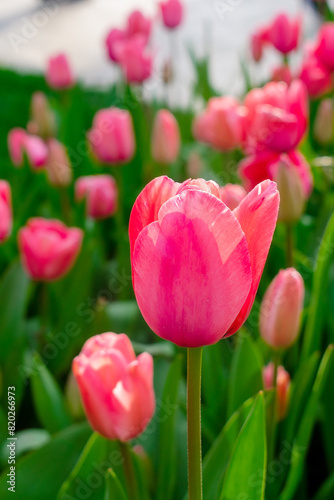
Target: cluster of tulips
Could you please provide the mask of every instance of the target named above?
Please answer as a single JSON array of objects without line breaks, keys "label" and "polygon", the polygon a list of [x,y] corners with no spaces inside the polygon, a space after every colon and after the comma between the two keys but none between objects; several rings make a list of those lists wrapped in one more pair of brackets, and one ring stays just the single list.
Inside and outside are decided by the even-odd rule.
[{"label": "cluster of tulips", "polygon": [[[59,118],[45,93],[37,91],[32,95],[29,121],[26,128],[16,127],[8,131],[8,149],[13,169],[10,178],[24,168],[30,177],[43,178],[53,197],[59,198],[63,211],[59,219],[42,217],[39,212],[17,228],[10,181],[0,180],[0,243],[5,246],[16,237],[23,270],[30,279],[46,287],[72,273],[85,240],[99,237],[90,228],[110,218],[117,219],[117,244],[121,263],[129,260],[134,294],[142,316],[150,329],[159,337],[187,351],[188,500],[203,500],[201,406],[201,371],[203,350],[223,340],[231,347],[245,327],[257,295],[277,224],[287,230],[278,236],[286,249],[285,265],[267,285],[258,313],[259,342],[265,352],[266,363],[261,367],[261,386],[266,391],[267,425],[260,417],[264,438],[260,488],[252,475],[238,483],[234,458],[243,456],[246,470],[251,471],[252,455],[244,457],[248,449],[256,449],[259,433],[243,442],[243,433],[264,401],[262,391],[257,397],[251,392],[253,409],[245,418],[230,459],[220,472],[214,449],[204,465],[204,499],[264,499],[267,464],[268,473],[278,451],[277,436],[280,424],[292,413],[295,427],[303,415],[293,413],[292,390],[298,404],[306,401],[284,363],[309,362],[318,343],[314,336],[319,333],[313,319],[318,318],[320,285],[308,313],[313,322],[301,340],[300,334],[305,292],[304,279],[297,269],[296,232],[315,185],[304,141],[308,133],[320,152],[333,141],[334,106],[332,101],[334,60],[334,23],[328,22],[322,26],[313,45],[307,45],[301,68],[294,77],[288,55],[299,47],[303,21],[280,14],[269,24],[260,27],[251,40],[253,59],[259,64],[267,45],[282,53],[282,65],[274,70],[272,80],[261,87],[250,89],[242,100],[228,95],[211,97],[203,109],[192,118],[191,130],[196,146],[186,155],[185,168],[194,178],[185,180],[179,168],[177,182],[164,175],[184,158],[181,127],[174,112],[162,107],[155,112],[150,129],[150,164],[143,165],[141,182],[136,193],[129,194],[120,171],[136,167],[136,152],[145,147],[139,140],[132,111],[121,105],[97,110],[85,138],[91,170],[90,175],[82,175],[72,167],[69,145],[59,139]],[[106,474],[106,498],[145,500],[140,478],[151,474],[149,452],[141,445],[132,446],[133,441],[148,430],[157,413],[153,355],[142,348],[137,355],[138,342],[128,334],[93,331],[79,343],[69,379],[69,405],[82,408],[91,427],[95,432],[57,498],[71,498],[76,479],[93,459],[98,436],[118,443],[125,471],[108,470]],[[129,16],[124,29],[112,29],[106,37],[106,52],[112,63],[121,68],[125,92],[131,92],[131,85],[140,85],[151,76],[154,59],[149,46],[153,21],[137,10]],[[52,91],[58,93],[63,122],[73,120],[64,104],[77,84],[66,54],[61,54],[48,60],[45,80]],[[234,157],[236,165],[230,182],[220,185],[216,180],[208,180],[198,151],[212,152],[224,159]],[[185,12],[180,0],[167,0],[160,5],[163,22],[167,29],[174,29],[182,22]],[[282,500],[294,499],[302,473],[289,479]],[[159,490],[159,499],[173,499],[174,478],[169,478]],[[85,222],[79,227],[68,227],[68,223],[75,220],[71,211],[85,205]],[[41,352],[47,339],[48,321],[43,320],[36,334]],[[331,346],[326,352],[317,376],[322,376],[333,357]],[[129,220],[124,205],[125,195],[132,196],[132,208]],[[330,251],[321,249],[320,265],[329,259]],[[244,414],[239,412],[229,425],[233,427]],[[308,417],[307,426],[314,427],[314,413]],[[124,227],[128,233],[129,250],[124,243]],[[268,498],[279,498],[279,492],[272,489]],[[315,110],[315,118],[310,121],[310,108]],[[301,442],[306,450],[310,437]],[[151,103],[139,103],[147,111]],[[209,472],[213,456],[216,468]],[[164,427],[164,433],[172,432],[172,427]],[[138,456],[142,467],[136,472]]]}]

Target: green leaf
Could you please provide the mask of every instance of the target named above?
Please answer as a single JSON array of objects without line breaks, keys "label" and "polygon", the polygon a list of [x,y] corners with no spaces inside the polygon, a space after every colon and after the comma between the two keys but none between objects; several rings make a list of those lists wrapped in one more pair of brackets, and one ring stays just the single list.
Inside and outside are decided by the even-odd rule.
[{"label": "green leaf", "polygon": [[242,496],[256,500],[264,500],[264,495],[267,463],[266,462],[267,454],[265,420],[265,408],[263,392],[260,392],[256,398],[252,409],[248,416],[235,444],[228,466],[226,473],[220,498],[220,500],[234,500]]},{"label": "green leaf", "polygon": [[310,441],[313,429],[317,416],[319,401],[322,393],[332,364],[334,359],[333,352],[333,347],[331,344],[327,349],[321,361],[314,385],[297,432],[291,454],[291,465],[285,486],[280,496],[280,500],[289,500],[293,498],[303,473],[304,464],[305,458]]},{"label": "green leaf", "polygon": [[324,483],[318,491],[313,500],[333,500],[334,496],[334,473],[332,473]]},{"label": "green leaf", "polygon": [[41,360],[37,352],[33,357],[33,363],[34,369],[30,376],[32,387],[32,392],[35,410],[41,423],[49,432],[54,433],[66,427],[71,424],[71,419],[69,415],[60,389],[56,381]]},{"label": "green leaf", "polygon": [[[157,477],[157,485],[156,500],[168,500],[173,498],[173,491],[175,486],[176,470],[175,424],[176,414],[176,406],[179,386],[182,374],[182,357],[180,354],[171,365],[168,374],[162,398],[162,404],[158,414],[158,421],[160,422],[159,437],[159,457]],[[173,407],[171,414],[166,414],[165,409],[166,405]]]},{"label": "green leaf", "polygon": [[[29,451],[35,450],[41,447],[51,440],[51,436],[46,430],[42,429],[27,429],[16,433],[15,436],[17,438],[16,449],[16,459]],[[6,440],[0,450],[0,460],[3,465],[7,464],[8,455],[7,440]]]},{"label": "green leaf", "polygon": [[235,338],[238,345],[232,361],[230,380],[228,394],[227,417],[231,416],[241,405],[245,401],[263,389],[262,369],[263,365],[263,361],[259,350],[249,335],[244,334]]},{"label": "green leaf", "polygon": [[115,473],[112,469],[108,469],[106,475],[106,488],[105,493],[104,500],[128,500],[128,498],[120,482]]},{"label": "green leaf", "polygon": [[[79,456],[91,432],[90,428],[86,423],[77,425],[71,426],[55,436],[52,440],[40,449],[29,454],[20,459],[16,464],[16,490],[14,496],[16,500],[36,500],[55,499],[58,491],[61,485],[71,471]],[[13,493],[8,491],[7,477],[8,469],[0,476],[0,488],[2,500],[13,499]]]}]

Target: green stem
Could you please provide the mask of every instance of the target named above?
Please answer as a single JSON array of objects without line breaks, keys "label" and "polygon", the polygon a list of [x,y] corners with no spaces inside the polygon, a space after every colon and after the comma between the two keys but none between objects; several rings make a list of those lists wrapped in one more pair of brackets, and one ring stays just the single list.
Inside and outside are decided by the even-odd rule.
[{"label": "green stem", "polygon": [[293,238],[293,226],[287,222],[286,227],[286,253],[287,267],[293,267],[294,263],[293,254],[294,245]]},{"label": "green stem", "polygon": [[273,360],[274,365],[273,382],[273,399],[271,421],[270,435],[268,455],[268,466],[274,458],[275,452],[276,431],[277,423],[278,404],[277,389],[277,380],[278,368],[280,361],[280,351],[274,351]]},{"label": "green stem", "polygon": [[202,472],[201,437],[201,383],[202,347],[198,348],[187,348],[187,363],[188,367],[187,382],[187,413],[188,435],[188,495],[189,500],[202,500]]},{"label": "green stem", "polygon": [[126,481],[126,484],[129,497],[132,500],[139,500],[138,492],[137,487],[134,469],[130,451],[130,447],[128,443],[126,443],[119,441],[120,450],[123,457],[124,462],[123,463]]}]

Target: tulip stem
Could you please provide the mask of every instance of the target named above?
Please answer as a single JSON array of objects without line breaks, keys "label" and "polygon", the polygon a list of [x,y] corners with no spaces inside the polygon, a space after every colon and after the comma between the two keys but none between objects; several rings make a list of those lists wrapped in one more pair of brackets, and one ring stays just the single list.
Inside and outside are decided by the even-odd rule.
[{"label": "tulip stem", "polygon": [[286,224],[286,251],[287,267],[293,267],[294,262],[293,255],[293,250],[294,246],[293,239],[293,227],[290,223]]},{"label": "tulip stem", "polygon": [[123,464],[126,481],[127,491],[131,500],[139,500],[138,495],[136,484],[136,480],[135,476],[133,463],[130,450],[129,444],[124,442],[119,441],[120,448],[123,459]]},{"label": "tulip stem", "polygon": [[268,459],[268,466],[273,459],[274,459],[275,451],[276,432],[277,422],[278,398],[277,389],[277,380],[278,368],[280,361],[280,352],[275,350],[273,357],[274,370],[273,373],[273,396],[272,413],[271,430],[270,428],[271,433],[269,442]]},{"label": "tulip stem", "polygon": [[197,348],[187,348],[187,364],[188,368],[187,379],[187,413],[188,435],[188,496],[189,500],[202,500],[202,472],[201,437],[201,378],[202,356],[203,347]]}]

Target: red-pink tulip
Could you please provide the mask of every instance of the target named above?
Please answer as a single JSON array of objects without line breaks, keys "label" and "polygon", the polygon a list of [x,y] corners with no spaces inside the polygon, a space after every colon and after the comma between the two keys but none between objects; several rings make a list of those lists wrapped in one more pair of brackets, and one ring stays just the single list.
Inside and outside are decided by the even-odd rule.
[{"label": "red-pink tulip", "polygon": [[183,6],[180,0],[167,0],[160,3],[161,12],[164,25],[169,29],[173,29],[180,25],[182,21],[183,15]]},{"label": "red-pink tulip", "polygon": [[239,101],[232,97],[226,96],[224,97],[215,97],[210,99],[204,112],[195,118],[193,125],[193,133],[196,139],[209,144],[216,149],[226,151],[234,149],[240,145],[243,137],[244,129],[244,118],[243,114],[244,108],[241,107]]},{"label": "red-pink tulip", "polygon": [[[279,420],[282,420],[285,416],[287,412],[289,400],[290,378],[289,373],[285,370],[283,366],[278,366],[277,375],[277,383],[276,387],[277,393],[277,416]],[[274,385],[274,367],[273,363],[269,363],[266,367],[263,368],[263,378],[264,388],[267,390],[272,389]]]},{"label": "red-pink tulip", "polygon": [[151,32],[152,23],[150,19],[142,14],[139,10],[134,10],[136,11],[132,12],[128,18],[126,32],[128,37],[131,37],[135,35],[141,35],[145,38],[145,43],[147,43]]},{"label": "red-pink tulip", "polygon": [[127,82],[132,83],[141,83],[151,76],[152,68],[152,55],[147,52],[145,44],[146,44],[145,39],[142,35],[136,35],[117,45],[117,51],[118,61],[122,69],[123,75]]},{"label": "red-pink tulip", "polygon": [[322,64],[319,59],[314,56],[310,55],[303,61],[299,76],[300,80],[304,82],[309,94],[313,98],[317,98],[330,91],[333,89],[333,81],[332,77],[331,70]]},{"label": "red-pink tulip", "polygon": [[266,44],[268,44],[268,36],[269,28],[268,26],[264,26],[260,28],[251,36],[251,50],[253,58],[257,63],[261,60],[263,53],[263,49]]},{"label": "red-pink tulip", "polygon": [[18,240],[21,257],[23,265],[27,273],[32,279],[40,281],[53,281],[61,278],[68,272],[74,263],[80,251],[83,236],[83,232],[77,228],[69,228],[61,222],[57,220],[50,220],[37,217],[28,220],[27,225],[20,229],[18,236]]},{"label": "red-pink tulip", "polygon": [[155,408],[155,397],[153,387],[153,361],[151,355],[145,352],[136,357],[129,339],[125,334],[104,333],[95,336],[86,341],[80,354],[73,360],[72,369],[78,383],[83,403],[87,417],[93,429],[108,439],[117,439],[123,441],[127,441],[136,437],[143,432],[153,416]]},{"label": "red-pink tulip", "polygon": [[263,339],[272,347],[277,349],[286,348],[295,342],[299,332],[300,324],[300,319],[303,308],[304,296],[304,283],[300,273],[293,268],[288,268],[279,272],[268,287],[261,304],[260,315],[260,332]]},{"label": "red-pink tulip", "polygon": [[109,217],[115,213],[117,208],[117,204],[118,192],[116,183],[113,177],[109,175],[92,175],[78,178],[75,184],[75,192],[76,200],[80,201],[86,198],[86,208],[88,216],[95,219],[100,219]]},{"label": "red-pink tulip", "polygon": [[11,159],[15,166],[22,166],[24,158],[24,153],[25,153],[31,166],[36,169],[44,166],[46,162],[48,154],[48,149],[44,141],[38,136],[27,134],[25,130],[20,128],[13,128],[8,135],[8,146]]},{"label": "red-pink tulip", "polygon": [[279,51],[283,54],[287,54],[293,50],[297,48],[299,42],[301,31],[301,17],[296,17],[295,19],[289,18],[286,14],[282,13],[277,16],[271,24],[270,28],[268,32],[268,37],[271,44]]},{"label": "red-pink tulip", "polygon": [[245,198],[247,194],[246,190],[242,186],[235,184],[227,184],[220,188],[220,199],[230,210],[234,210],[241,202]]},{"label": "red-pink tulip", "polygon": [[131,114],[126,110],[111,107],[106,109],[99,110],[94,117],[92,129],[87,134],[90,145],[95,156],[101,163],[113,164],[126,163],[132,159],[135,149],[135,139]]},{"label": "red-pink tulip", "polygon": [[45,165],[48,178],[51,184],[58,187],[68,186],[71,183],[73,175],[71,164],[66,150],[65,146],[57,140],[52,138],[47,142],[48,150],[48,157]]},{"label": "red-pink tulip", "polygon": [[72,87],[74,84],[74,79],[70,65],[67,56],[64,54],[60,54],[56,56],[49,59],[46,74],[46,80],[50,87],[57,89],[64,89]]},{"label": "red-pink tulip", "polygon": [[158,177],[149,183],[137,198],[130,216],[129,231],[134,291],[142,314],[151,329],[158,335],[181,346],[194,347],[212,344],[236,332],[247,318],[253,303],[276,224],[279,202],[279,197],[275,183],[268,181],[263,182],[244,198],[233,212],[220,200],[219,186],[214,182],[201,179],[187,181],[180,185],[167,177]]},{"label": "red-pink tulip", "polygon": [[315,46],[314,55],[320,60],[323,65],[327,67],[332,71],[334,70],[334,22],[327,22],[322,25],[318,33],[318,37]]},{"label": "red-pink tulip", "polygon": [[288,85],[290,85],[292,81],[292,75],[289,66],[285,65],[281,65],[274,68],[273,73],[272,71],[272,76],[271,80],[273,81],[280,82],[284,82]]},{"label": "red-pink tulip", "polygon": [[4,242],[8,238],[11,233],[12,227],[12,212],[11,191],[10,186],[8,182],[4,180],[0,180],[0,243]]},{"label": "red-pink tulip", "polygon": [[174,162],[178,157],[180,146],[180,133],[178,124],[173,114],[167,110],[163,109],[158,111],[153,126],[151,146],[152,156],[155,161],[164,164],[169,164]]},{"label": "red-pink tulip", "polygon": [[113,62],[119,62],[119,49],[120,43],[124,42],[125,39],[126,41],[127,36],[126,32],[124,30],[116,29],[112,29],[108,34],[105,41],[109,57]]},{"label": "red-pink tulip", "polygon": [[286,152],[296,147],[303,137],[306,131],[308,122],[308,107],[307,92],[303,83],[299,80],[294,80],[289,87],[285,82],[270,82],[262,88],[253,89],[247,94],[244,104],[247,110],[246,125],[246,138],[244,146],[246,151],[252,153],[266,149],[268,149],[279,152]]}]

